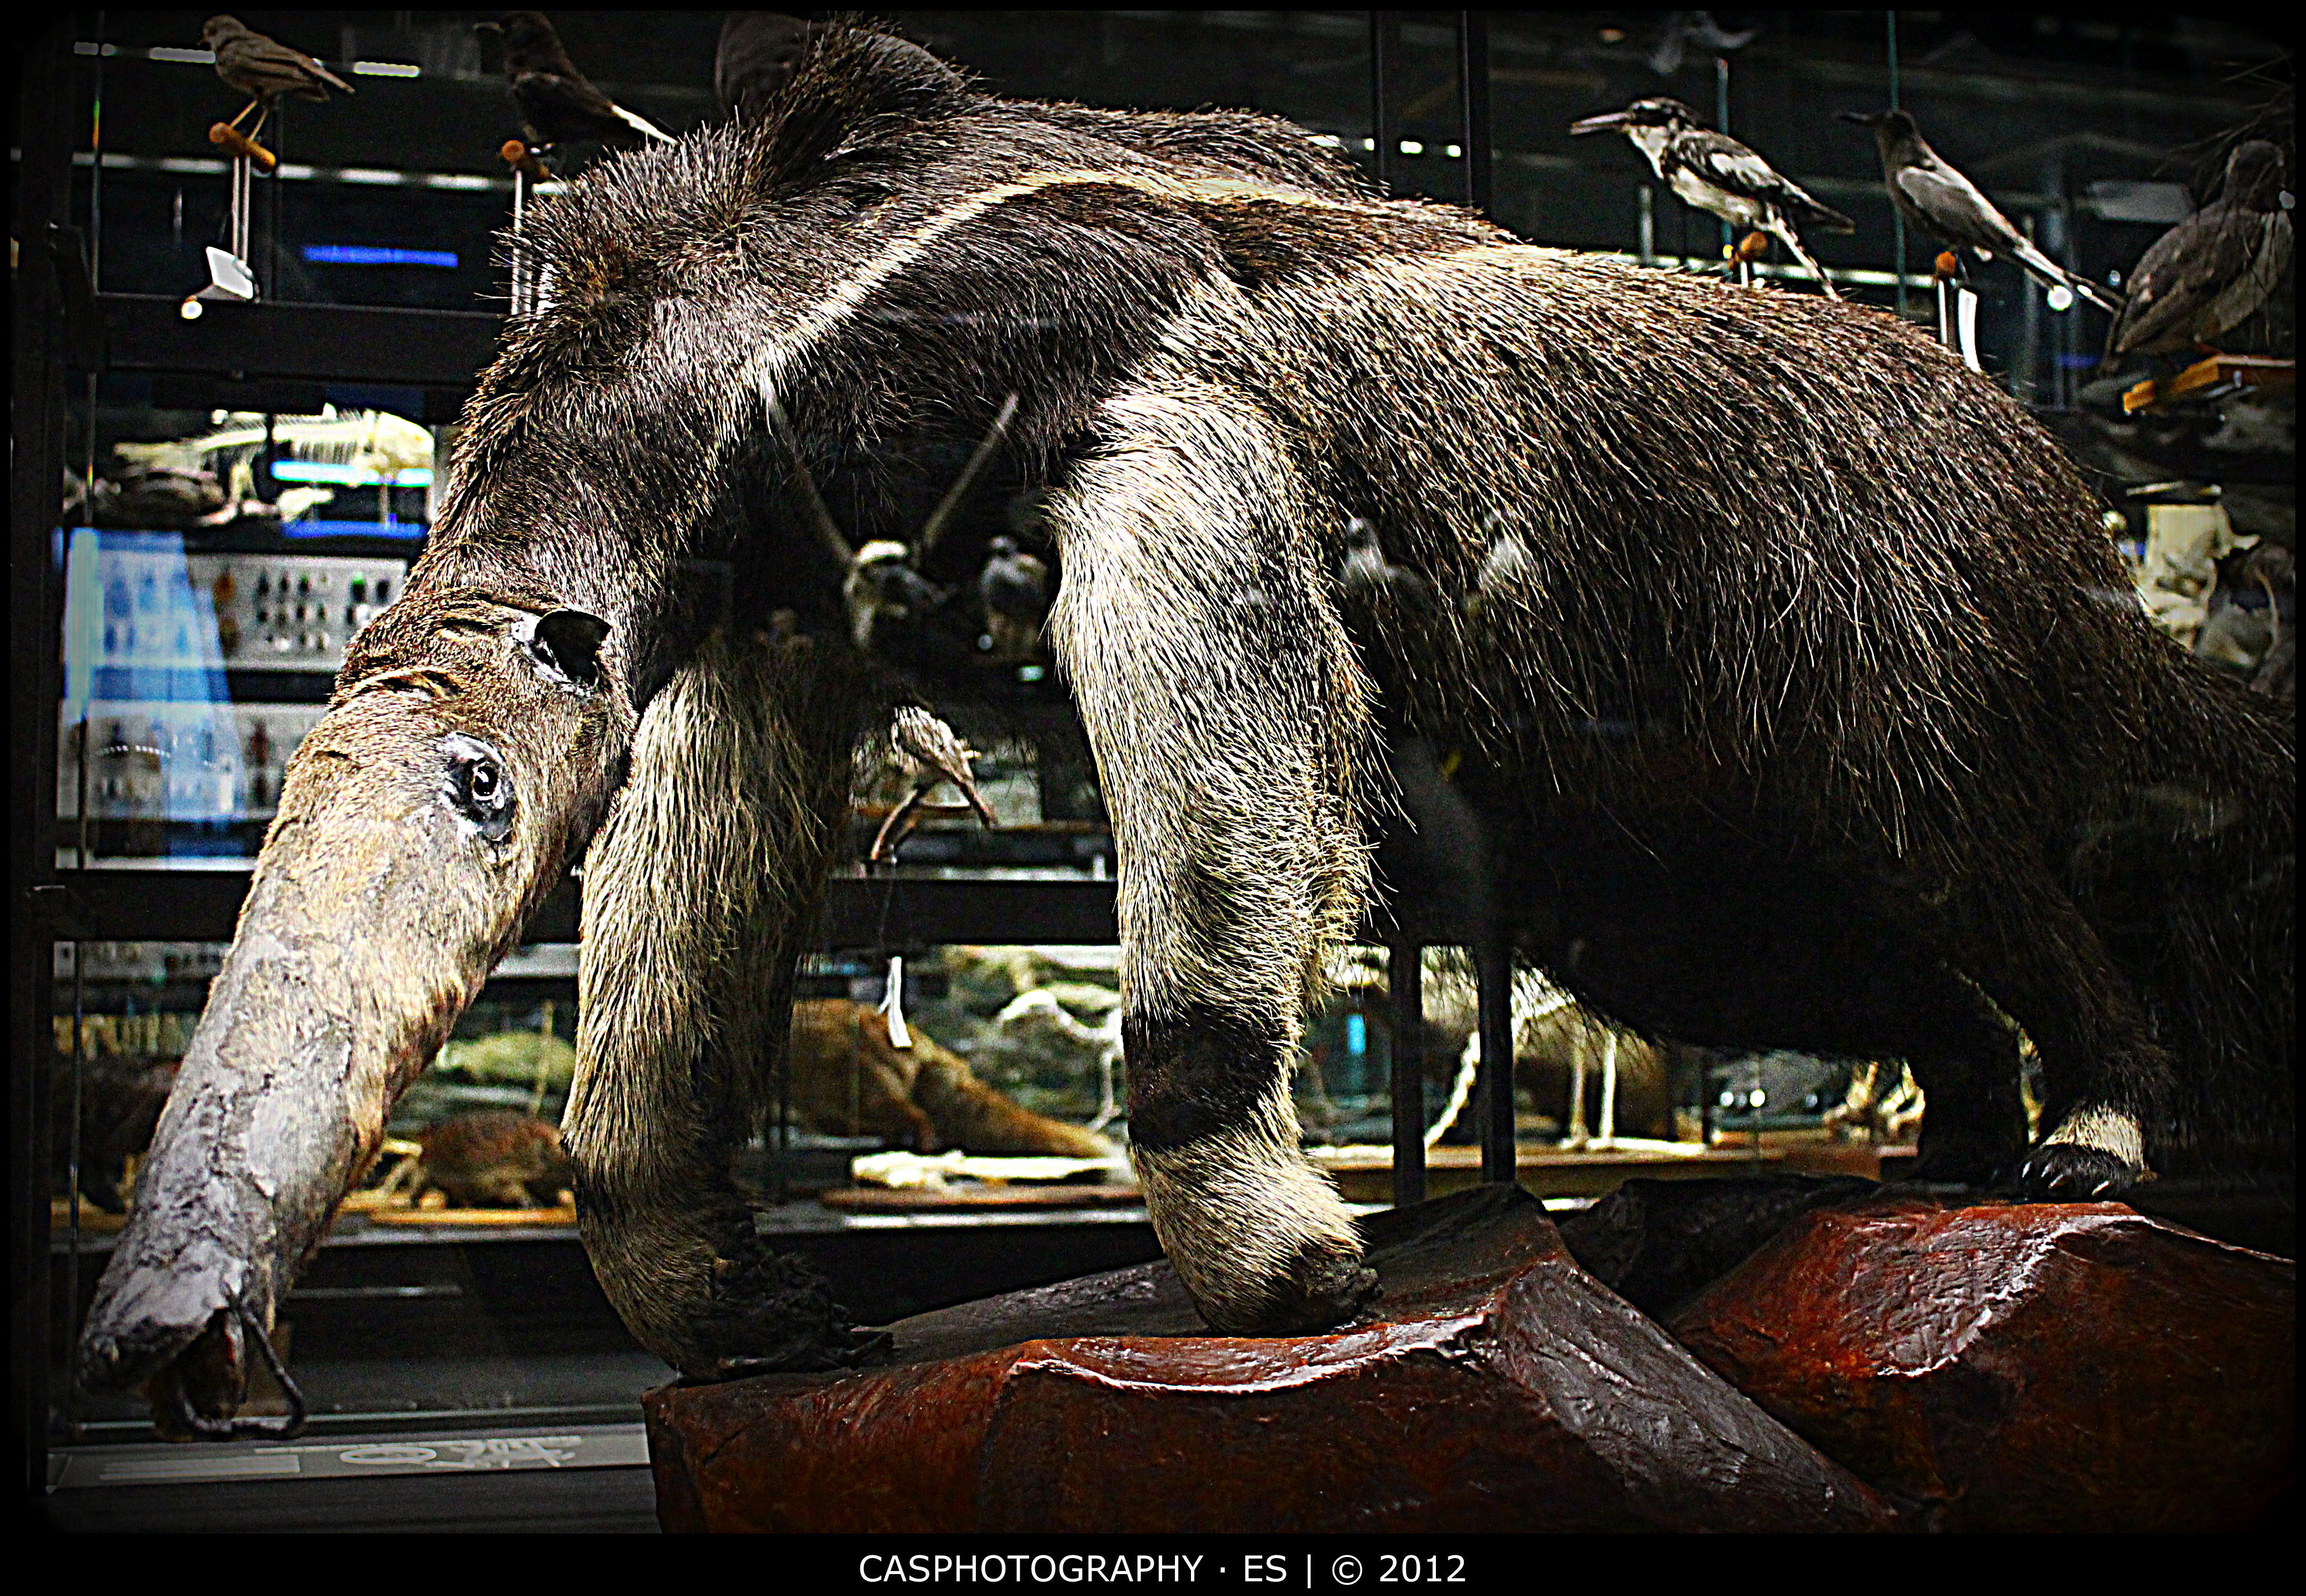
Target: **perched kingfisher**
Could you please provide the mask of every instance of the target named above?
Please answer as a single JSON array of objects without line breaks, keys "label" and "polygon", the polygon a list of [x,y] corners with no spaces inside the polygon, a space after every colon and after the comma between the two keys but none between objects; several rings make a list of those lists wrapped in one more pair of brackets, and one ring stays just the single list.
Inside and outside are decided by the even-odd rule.
[{"label": "perched kingfisher", "polygon": [[1703,126],[1688,105],[1661,97],[1639,99],[1621,111],[1586,118],[1571,124],[1573,135],[1619,130],[1647,158],[1659,178],[1685,201],[1738,226],[1760,230],[1783,242],[1816,279],[1828,297],[1840,298],[1824,271],[1804,248],[1795,229],[1798,224],[1845,234],[1854,232],[1852,220],[1819,202],[1741,142]]},{"label": "perched kingfisher", "polygon": [[2046,286],[2063,288],[2116,315],[2122,303],[2096,285],[2066,270],[2041,252],[1964,175],[1943,160],[1920,136],[1915,119],[1901,108],[1875,113],[1839,112],[1841,119],[1868,127],[1875,132],[1890,199],[1907,224],[1957,249],[1969,248],[1982,259],[2006,256]]}]

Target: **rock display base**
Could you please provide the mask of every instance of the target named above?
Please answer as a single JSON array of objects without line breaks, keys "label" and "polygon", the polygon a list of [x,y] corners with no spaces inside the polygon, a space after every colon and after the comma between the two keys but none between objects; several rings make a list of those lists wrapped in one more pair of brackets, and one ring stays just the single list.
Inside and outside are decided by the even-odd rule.
[{"label": "rock display base", "polygon": [[1386,1289],[1379,1322],[1328,1335],[1248,1340],[1208,1335],[1166,1263],[1142,1266],[921,1316],[893,1327],[898,1361],[877,1370],[656,1390],[645,1401],[662,1519],[668,1529],[900,1531],[1371,1531],[1670,1529],[2208,1530],[2268,1524],[2292,1497],[2294,1437],[2294,1266],[2113,1205],[1981,1204],[1837,1182],[1774,1179],[1705,1191],[1632,1189],[1567,1226],[1576,1260],[1538,1203],[1514,1188],[1485,1188],[1371,1216],[1363,1231]]},{"label": "rock display base", "polygon": [[1576,1267],[1539,1202],[1514,1188],[1489,1188],[1371,1217],[1364,1234],[1386,1290],[1379,1322],[1326,1335],[1252,1339],[1210,1336],[1166,1264],[1147,1265],[924,1315],[895,1325],[895,1363],[839,1375],[777,1376],[652,1392],[645,1403],[662,1520],[668,1530],[1191,1532],[1882,1529],[1896,1522],[1882,1498],[1693,1359],[1660,1327]]},{"label": "rock display base", "polygon": [[1560,1225],[1564,1242],[1582,1267],[1643,1312],[1662,1320],[1687,1298],[1738,1266],[1811,1209],[1872,1198],[1882,1188],[1863,1178],[1774,1174],[1696,1181],[1633,1179]]},{"label": "rock display base", "polygon": [[1699,1357],[1797,1431],[1895,1499],[1917,1527],[1973,1531],[2213,1530],[2262,1524],[2292,1491],[2294,1438],[2294,1263],[2206,1239],[2115,1204],[1968,1207],[1886,1193],[1856,1205],[1810,1213],[1678,1310],[1670,1327]]}]

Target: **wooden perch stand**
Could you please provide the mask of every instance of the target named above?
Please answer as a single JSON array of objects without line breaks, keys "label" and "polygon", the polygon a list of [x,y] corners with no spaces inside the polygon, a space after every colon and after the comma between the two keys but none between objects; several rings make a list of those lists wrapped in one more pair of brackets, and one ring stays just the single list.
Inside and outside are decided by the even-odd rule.
[{"label": "wooden perch stand", "polygon": [[551,175],[535,151],[519,139],[508,139],[500,146],[500,157],[509,167],[528,176],[532,181],[547,181]]},{"label": "wooden perch stand", "polygon": [[2277,392],[2294,384],[2294,360],[2285,358],[2212,354],[2164,381],[2143,380],[2123,393],[2123,413],[2131,414],[2187,398],[2224,397],[2250,387]]},{"label": "wooden perch stand", "polygon": [[278,166],[278,156],[228,124],[218,123],[209,127],[209,135],[210,142],[232,156],[245,158],[268,174],[272,173]]}]

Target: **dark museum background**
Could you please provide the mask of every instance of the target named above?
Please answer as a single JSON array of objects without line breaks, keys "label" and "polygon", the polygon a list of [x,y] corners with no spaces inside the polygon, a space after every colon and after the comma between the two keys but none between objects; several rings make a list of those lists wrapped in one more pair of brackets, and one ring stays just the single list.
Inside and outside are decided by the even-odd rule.
[{"label": "dark museum background", "polygon": [[[574,1064],[577,883],[559,889],[391,1122],[406,1179],[339,1223],[285,1309],[284,1355],[312,1411],[303,1449],[162,1447],[141,1397],[75,1390],[69,1355],[162,1097],[219,963],[290,749],[320,714],[345,646],[423,552],[436,472],[509,303],[503,244],[516,184],[500,149],[521,127],[478,12],[240,13],[246,25],[318,57],[357,91],[272,109],[260,137],[281,164],[252,184],[249,252],[261,323],[190,303],[230,230],[231,167],[209,130],[241,106],[200,44],[206,12],[81,12],[27,53],[13,160],[16,436],[12,966],[12,1416],[27,1476],[58,1527],[656,1527],[639,1395],[666,1379],[603,1299],[552,1181],[535,1211],[421,1198],[425,1138],[461,1115],[558,1122]],[[2088,283],[2116,288],[2155,242],[2217,193],[2227,152],[2244,135],[2293,150],[2290,43],[2255,14],[1806,12],[1486,13],[1486,124],[1468,160],[1461,13],[1392,13],[1381,153],[1368,12],[923,12],[878,14],[1000,95],[1133,109],[1248,108],[1294,121],[1402,195],[1464,203],[1469,165],[1487,169],[1490,216],[1525,241],[1720,275],[1733,229],[1671,194],[1624,138],[1572,136],[1573,121],[1670,94],[1856,225],[1803,236],[1848,297],[1936,328],[1934,243],[1897,220],[1872,137],[1835,115],[1899,105],[2044,252]],[[796,1095],[747,1154],[781,1242],[816,1259],[867,1324],[1157,1258],[1159,1249],[1115,1148],[1119,1027],[1111,835],[1080,724],[1043,649],[1006,644],[986,610],[979,697],[944,711],[974,746],[1000,832],[938,805],[893,868],[836,880],[797,995],[872,1016],[890,994],[969,1083],[1060,1128],[1021,1153],[1091,1152],[1029,1203],[970,1206],[901,1160],[970,1146],[904,1083],[874,1098],[886,1053],[841,1052],[818,1099]],[[1357,1212],[1388,1204],[1400,1105],[1448,1123],[1425,1151],[1435,1196],[1477,1181],[1482,1112],[1456,1061],[1495,1003],[1516,1024],[1512,1170],[1565,1221],[1648,1166],[1642,1138],[1777,1171],[1894,1179],[1920,1107],[1872,1065],[1781,1054],[1723,1058],[1581,1030],[1451,955],[1422,969],[1426,1079],[1388,1097],[1396,1001],[1387,953],[1366,949],[1362,968],[1307,1032],[1298,1114]],[[1970,265],[1980,365],[2071,453],[2166,630],[2239,681],[2264,677],[2293,625],[2287,553],[2295,544],[2293,279],[2215,343],[2229,357],[2181,394],[2200,352],[2102,363],[2108,318],[2088,304],[2062,310],[2008,260]],[[719,119],[713,66],[725,13],[555,13],[562,43],[606,95],[676,136]],[[974,595],[997,536],[1053,559],[1033,503],[981,493],[962,507],[938,582]],[[2187,1209],[2177,1217],[2221,1239],[2293,1256],[2286,1198],[2278,1215]],[[853,851],[861,856],[902,788],[893,768],[860,772]],[[1757,267],[1772,290],[1817,291],[1781,248]],[[972,1197],[1029,1176],[953,1173]],[[551,158],[557,177],[602,158],[576,143]],[[249,1413],[282,1412],[261,1375]]]}]

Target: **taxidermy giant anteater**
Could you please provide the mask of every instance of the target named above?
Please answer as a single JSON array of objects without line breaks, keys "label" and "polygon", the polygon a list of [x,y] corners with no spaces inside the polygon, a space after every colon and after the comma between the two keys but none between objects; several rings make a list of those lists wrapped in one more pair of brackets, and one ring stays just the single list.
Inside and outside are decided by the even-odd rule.
[{"label": "taxidermy giant anteater", "polygon": [[[1010,398],[1012,480],[1046,490],[1063,568],[1051,632],[1091,738],[1118,841],[1132,1154],[1167,1254],[1211,1325],[1242,1334],[1334,1324],[1362,1311],[1375,1287],[1340,1199],[1301,1155],[1286,1073],[1322,959],[1370,896],[1370,835],[1389,803],[1385,739],[1420,738],[1482,824],[1518,950],[1602,1016],[1691,1043],[1907,1058],[1930,1093],[1930,1171],[1980,1178],[2023,1159],[2035,1191],[2091,1195],[2249,1134],[2261,1160],[2289,1156],[2293,730],[2276,705],[2220,682],[2146,623],[2077,475],[2039,427],[1928,340],[1869,311],[1529,247],[1458,209],[1378,198],[1294,127],[1243,114],[1141,115],[993,99],[915,47],[867,30],[827,28],[761,116],[610,162],[537,218],[545,286],[470,405],[431,545],[399,601],[354,641],[327,716],[298,748],[244,910],[82,1340],[87,1377],[138,1379],[202,1429],[232,1409],[247,1348],[379,1141],[389,1107],[571,860],[586,865],[579,1071],[565,1123],[594,1267],[638,1338],[693,1377],[868,1354],[816,1283],[762,1250],[726,1165],[787,1034],[790,981],[862,730],[887,722],[839,618],[841,578],[802,510],[818,497],[857,539],[901,538]],[[2033,1039],[2048,1084],[2042,1140],[2026,1153],[2011,1020]],[[693,604],[695,559],[734,563],[724,625]],[[770,605],[820,618],[816,635],[763,640]]]}]

